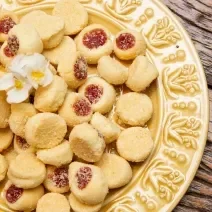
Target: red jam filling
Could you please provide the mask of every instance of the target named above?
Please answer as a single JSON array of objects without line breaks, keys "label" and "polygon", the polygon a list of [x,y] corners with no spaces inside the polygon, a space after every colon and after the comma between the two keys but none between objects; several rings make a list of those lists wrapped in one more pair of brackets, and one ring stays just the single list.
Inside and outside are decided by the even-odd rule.
[{"label": "red jam filling", "polygon": [[7,32],[11,31],[9,30],[15,26],[13,25],[17,25],[16,24],[12,19],[11,17],[7,16],[4,17],[4,18],[0,20],[0,33],[7,34],[9,33]]},{"label": "red jam filling", "polygon": [[83,37],[83,43],[87,48],[92,49],[97,48],[104,45],[105,44],[107,40],[107,36],[104,30],[102,29],[95,29],[91,30],[92,31],[86,33]]},{"label": "red jam filling", "polygon": [[19,188],[14,185],[12,185],[7,189],[6,194],[6,198],[9,203],[11,203],[11,204],[16,202],[22,195],[24,190],[22,189],[24,188]]},{"label": "red jam filling", "polygon": [[135,41],[136,41],[134,36],[132,34],[128,33],[123,33],[119,35],[116,39],[116,44],[119,49],[123,50],[127,50],[131,48],[135,45]]},{"label": "red jam filling", "polygon": [[86,187],[91,180],[92,176],[92,171],[90,167],[81,167],[76,174],[76,175],[77,180],[78,188],[82,190],[83,189]]},{"label": "red jam filling", "polygon": [[19,147],[24,150],[28,149],[30,146],[26,141],[25,139],[19,136],[16,136],[16,140]]},{"label": "red jam filling", "polygon": [[90,114],[91,110],[91,106],[89,102],[84,99],[79,99],[81,100],[77,100],[74,104],[73,106],[74,110],[74,113],[75,111],[76,115],[81,116],[86,116]]},{"label": "red jam filling", "polygon": [[75,75],[76,79],[81,80],[83,80],[87,78],[87,67],[88,69],[87,63],[85,59],[86,58],[79,56],[81,57],[78,57],[74,66],[74,77]]},{"label": "red jam filling", "polygon": [[8,57],[12,57],[16,55],[18,51],[19,47],[19,43],[18,38],[14,35],[8,38],[7,45],[4,49],[4,54]]},{"label": "red jam filling", "polygon": [[61,168],[56,168],[54,171],[53,176],[52,174],[51,178],[55,186],[59,188],[65,187],[69,184],[68,175],[68,168],[66,167],[59,167]]},{"label": "red jam filling", "polygon": [[88,85],[86,88],[85,93],[85,97],[89,100],[91,104],[93,104],[97,103],[103,94],[103,87],[99,86],[101,85],[90,84],[92,85]]}]

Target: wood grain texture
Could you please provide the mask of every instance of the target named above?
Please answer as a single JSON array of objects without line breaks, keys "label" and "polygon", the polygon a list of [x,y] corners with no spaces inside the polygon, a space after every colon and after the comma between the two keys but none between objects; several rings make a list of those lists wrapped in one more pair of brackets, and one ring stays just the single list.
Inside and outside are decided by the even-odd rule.
[{"label": "wood grain texture", "polygon": [[174,210],[174,212],[212,212],[212,0],[163,0],[164,2],[177,17],[187,30],[191,37],[193,41],[198,52],[204,67],[209,87],[210,113],[210,121],[209,126],[208,139],[203,158],[199,168],[194,179],[191,184],[187,192],[178,205]]}]

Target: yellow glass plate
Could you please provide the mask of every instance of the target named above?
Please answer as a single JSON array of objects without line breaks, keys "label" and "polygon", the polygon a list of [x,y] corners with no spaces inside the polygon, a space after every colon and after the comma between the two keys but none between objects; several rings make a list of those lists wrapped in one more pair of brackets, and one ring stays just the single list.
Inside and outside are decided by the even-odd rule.
[{"label": "yellow glass plate", "polygon": [[[154,111],[153,118],[148,124],[153,136],[155,144],[154,149],[150,157],[143,163],[133,164],[133,179],[131,183],[123,188],[112,191],[106,200],[101,212],[144,212],[148,211],[163,212],[169,212],[173,210],[186,191],[194,176],[201,160],[207,137],[209,117],[209,105],[207,87],[205,76],[202,66],[196,51],[188,35],[176,18],[159,0],[81,0],[80,2],[86,7],[89,13],[89,19],[90,23],[98,23],[102,24],[110,30],[113,35],[124,28],[130,28],[142,32],[148,46],[147,55],[152,62],[156,65],[159,71],[160,75],[157,81],[148,89],[147,93],[152,99],[154,107]],[[20,17],[32,10],[39,9],[51,13],[56,1],[57,0],[0,0],[4,8],[12,10]],[[0,199],[0,211],[10,211],[3,203]],[[109,151],[113,151],[112,147]]]}]

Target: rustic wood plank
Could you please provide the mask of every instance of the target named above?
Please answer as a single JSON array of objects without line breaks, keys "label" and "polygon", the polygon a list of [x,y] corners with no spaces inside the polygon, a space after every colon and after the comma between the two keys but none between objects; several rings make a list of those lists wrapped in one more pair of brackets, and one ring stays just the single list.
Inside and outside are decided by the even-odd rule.
[{"label": "rustic wood plank", "polygon": [[187,30],[191,37],[193,41],[201,59],[207,76],[208,85],[212,85],[212,53],[211,55],[212,47],[212,1],[210,0],[163,0],[164,2],[178,18]]},{"label": "rustic wood plank", "polygon": [[[163,0],[166,5],[170,8],[187,30],[191,37],[193,41],[198,52],[204,67],[209,87],[212,86],[212,22],[212,0]],[[210,118],[207,144],[203,156],[202,161],[194,179],[191,184],[187,192],[178,205],[174,210],[174,212],[212,212],[212,87],[209,90],[210,112]]]}]

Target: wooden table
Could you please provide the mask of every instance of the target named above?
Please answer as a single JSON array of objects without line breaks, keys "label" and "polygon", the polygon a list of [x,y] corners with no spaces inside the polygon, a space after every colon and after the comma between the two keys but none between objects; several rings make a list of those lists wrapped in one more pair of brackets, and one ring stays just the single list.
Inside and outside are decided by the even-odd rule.
[{"label": "wooden table", "polygon": [[169,7],[174,14],[176,14],[181,22],[190,34],[191,37],[198,51],[206,73],[209,91],[210,107],[211,114],[210,115],[210,124],[209,128],[207,145],[205,149],[203,158],[199,168],[194,179],[189,188],[187,192],[183,198],[173,212],[212,212],[212,0],[163,0],[165,4]]}]

